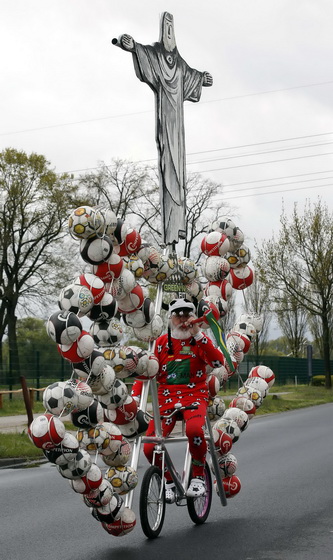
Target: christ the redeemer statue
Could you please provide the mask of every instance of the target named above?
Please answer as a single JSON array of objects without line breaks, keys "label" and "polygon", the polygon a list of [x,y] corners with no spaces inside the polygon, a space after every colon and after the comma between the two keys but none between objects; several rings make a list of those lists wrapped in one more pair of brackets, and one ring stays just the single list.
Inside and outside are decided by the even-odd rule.
[{"label": "christ the redeemer statue", "polygon": [[212,76],[207,72],[201,72],[188,66],[177,50],[174,30],[173,17],[170,13],[164,12],[161,17],[159,42],[148,45],[139,44],[130,36],[125,34],[112,42],[118,44],[122,48],[132,53],[135,71],[138,78],[149,85],[155,94],[156,117],[156,140],[158,152],[158,161],[162,218],[162,234],[163,242],[167,244],[177,243],[180,237],[185,238],[185,216],[186,210],[185,195],[186,173],[184,119],[183,102],[187,100],[194,102],[199,102],[203,86],[211,86],[213,82]]}]

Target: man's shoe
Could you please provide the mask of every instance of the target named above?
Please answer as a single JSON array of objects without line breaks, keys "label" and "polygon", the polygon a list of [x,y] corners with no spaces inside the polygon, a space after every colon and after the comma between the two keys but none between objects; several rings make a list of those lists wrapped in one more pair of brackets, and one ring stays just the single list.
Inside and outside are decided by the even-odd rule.
[{"label": "man's shoe", "polygon": [[170,503],[171,504],[175,502],[175,487],[173,482],[171,483],[166,483],[165,486],[165,499],[166,503]]},{"label": "man's shoe", "polygon": [[206,487],[205,483],[202,479],[198,478],[193,478],[191,481],[186,493],[187,497],[189,497],[194,498],[204,496],[206,493]]}]

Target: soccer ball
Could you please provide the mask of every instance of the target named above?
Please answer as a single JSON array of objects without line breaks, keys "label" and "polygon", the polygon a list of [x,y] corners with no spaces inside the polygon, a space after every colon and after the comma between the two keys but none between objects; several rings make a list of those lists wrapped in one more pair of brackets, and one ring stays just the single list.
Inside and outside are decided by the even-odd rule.
[{"label": "soccer ball", "polygon": [[232,447],[233,443],[232,437],[228,434],[220,429],[216,427],[216,422],[212,427],[213,438],[216,451],[221,455],[224,455],[230,451]]},{"label": "soccer ball", "polygon": [[86,475],[90,468],[92,464],[92,460],[88,452],[83,449],[80,449],[75,456],[75,458],[65,464],[61,465],[57,465],[58,472],[65,478],[72,480],[81,478],[81,477]]},{"label": "soccer ball", "polygon": [[253,312],[254,313],[245,313],[240,315],[237,321],[237,323],[248,323],[252,324],[255,328],[258,334],[261,330],[263,326],[263,317],[258,314]]},{"label": "soccer ball", "polygon": [[147,274],[147,280],[151,283],[161,283],[168,279],[175,271],[175,261],[171,258],[165,255],[161,255],[158,262],[156,267],[152,271],[151,269],[152,274]]},{"label": "soccer ball", "polygon": [[144,264],[142,260],[136,255],[129,255],[131,256],[124,257],[123,260],[126,267],[127,268],[133,273],[136,279],[140,279],[143,275],[144,269]]},{"label": "soccer ball", "polygon": [[243,267],[234,269],[230,268],[229,280],[233,288],[239,290],[243,290],[250,286],[254,280],[254,275],[253,270],[248,266]]},{"label": "soccer ball", "polygon": [[110,441],[110,437],[103,424],[97,424],[96,426],[88,429],[80,428],[77,432],[76,436],[79,443],[80,448],[84,449],[90,453],[102,452],[108,448]]},{"label": "soccer ball", "polygon": [[196,278],[186,284],[185,285],[185,289],[191,298],[195,298],[199,300],[203,297],[204,291],[203,293],[203,288],[201,282]]},{"label": "soccer ball", "polygon": [[220,367],[212,369],[211,374],[216,376],[218,378],[220,386],[221,386],[228,380],[229,376],[227,369],[226,370],[225,366],[220,366]]},{"label": "soccer ball", "polygon": [[239,322],[234,325],[232,329],[235,333],[239,333],[242,335],[246,335],[249,339],[251,341],[255,338],[256,334],[256,330],[254,326],[251,324],[247,322]]},{"label": "soccer ball", "polygon": [[85,496],[84,502],[90,507],[101,507],[105,506],[110,502],[114,492],[111,485],[109,481],[103,478],[98,488],[92,490],[87,494]]},{"label": "soccer ball", "polygon": [[109,292],[105,292],[102,299],[98,304],[94,305],[88,315],[92,321],[108,321],[116,315],[118,308],[118,303]]},{"label": "soccer ball", "polygon": [[114,233],[115,230],[117,226],[117,218],[115,213],[109,208],[105,208],[101,207],[100,211],[103,216],[104,220],[105,233],[109,236]]},{"label": "soccer ball", "polygon": [[121,274],[116,278],[113,281],[110,292],[113,297],[118,301],[125,297],[126,295],[130,293],[137,284],[136,279],[133,273],[127,268],[123,268]]},{"label": "soccer ball", "polygon": [[232,252],[238,249],[243,243],[245,238],[244,234],[240,228],[236,227],[234,235],[231,236],[229,240],[230,242],[230,252]]},{"label": "soccer ball", "polygon": [[[75,342],[71,346],[63,345],[59,346],[62,356],[73,363],[83,361],[91,355],[94,349],[94,341],[91,335],[86,331],[82,330],[81,334]],[[77,355],[78,359],[74,359]]]},{"label": "soccer ball", "polygon": [[201,250],[205,255],[210,256],[224,256],[228,252],[230,247],[230,243],[227,235],[223,232],[214,231],[207,234],[203,239],[201,243]]},{"label": "soccer ball", "polygon": [[100,347],[106,347],[111,345],[116,344],[120,341],[123,335],[123,331],[119,319],[113,318],[108,321],[102,321],[93,323],[90,328],[90,332],[96,345]]},{"label": "soccer ball", "polygon": [[88,206],[82,206],[77,208],[70,214],[68,222],[69,231],[71,235],[75,238],[80,239],[86,239],[90,237],[102,232],[104,227],[104,219],[102,215],[99,210],[93,208]]},{"label": "soccer ball", "polygon": [[235,235],[236,231],[236,226],[232,219],[226,216],[222,216],[213,221],[210,226],[210,231],[214,231],[223,232],[229,237],[231,237]]},{"label": "soccer ball", "polygon": [[105,360],[101,351],[97,350],[93,350],[93,352],[84,361],[73,364],[74,372],[82,379],[87,379],[91,375],[96,377],[100,375],[104,368],[106,364]]},{"label": "soccer ball", "polygon": [[92,508],[92,514],[95,519],[103,523],[112,523],[118,519],[120,519],[120,517],[123,512],[125,507],[124,502],[122,497],[116,493],[114,493],[111,499],[105,506]]},{"label": "soccer ball", "polygon": [[101,394],[107,394],[111,390],[116,378],[116,375],[112,367],[105,362],[105,366],[102,372],[97,376],[89,375],[91,376],[87,379],[87,383],[91,388],[92,392],[96,395]]},{"label": "soccer ball", "polygon": [[70,461],[74,459],[76,455],[79,450],[79,443],[75,436],[69,432],[65,432],[65,436],[59,445],[51,449],[43,449],[43,452],[48,461],[54,464],[59,465],[66,465]]},{"label": "soccer ball", "polygon": [[102,299],[105,292],[105,285],[103,281],[99,277],[94,274],[89,273],[82,274],[74,280],[74,284],[88,288],[92,295],[93,299],[95,305],[99,303]]},{"label": "soccer ball", "polygon": [[220,396],[216,396],[214,399],[210,399],[208,404],[207,411],[209,418],[211,421],[216,419],[222,417],[226,407],[225,406],[224,400]]},{"label": "soccer ball", "polygon": [[106,408],[111,410],[116,408],[124,403],[128,396],[128,391],[126,386],[124,382],[117,378],[114,383],[109,393],[104,395],[96,395],[99,401],[103,408]]},{"label": "soccer ball", "polygon": [[110,235],[113,242],[117,247],[118,244],[118,246],[124,241],[126,234],[129,230],[128,226],[121,218],[117,218],[117,221],[116,226],[112,234]]},{"label": "soccer ball", "polygon": [[74,389],[78,397],[78,401],[74,410],[76,411],[80,411],[85,409],[91,405],[94,399],[93,394],[91,389],[87,383],[83,381],[75,379],[70,379],[67,383]]},{"label": "soccer ball", "polygon": [[128,466],[118,466],[116,467],[111,467],[107,470],[105,474],[105,478],[111,483],[113,489],[117,494],[122,495],[126,494],[131,490],[135,488],[138,482],[138,475],[136,471],[132,468]]},{"label": "soccer ball", "polygon": [[43,405],[48,412],[57,416],[62,415],[66,415],[72,412],[78,406],[78,396],[74,388],[67,381],[63,382],[59,381],[47,386],[43,393]]},{"label": "soccer ball", "polygon": [[154,247],[147,243],[142,243],[137,253],[138,257],[143,261],[145,271],[155,268],[158,264],[161,255],[158,250]]},{"label": "soccer ball", "polygon": [[264,399],[267,396],[269,389],[268,383],[263,379],[259,377],[248,377],[244,383],[245,386],[253,388],[261,393]]},{"label": "soccer ball", "polygon": [[227,433],[232,439],[233,444],[237,442],[241,434],[241,431],[238,425],[235,421],[230,419],[223,416],[223,417],[218,420],[217,421],[214,425],[216,429],[221,431]]},{"label": "soccer ball", "polygon": [[262,404],[263,402],[263,397],[261,393],[257,390],[248,386],[243,385],[243,386],[239,388],[236,394],[236,396],[245,396],[246,398],[251,400],[258,409]]},{"label": "soccer ball", "polygon": [[249,418],[246,412],[240,409],[235,407],[230,407],[232,408],[228,408],[224,413],[222,417],[230,419],[236,422],[242,433],[245,429],[247,429],[249,422]]},{"label": "soccer ball", "polygon": [[137,404],[134,398],[130,394],[122,405],[113,410],[105,410],[105,417],[111,422],[118,425],[126,424],[130,422],[136,417],[138,410]]},{"label": "soccer ball", "polygon": [[268,384],[269,388],[274,384],[275,380],[275,374],[269,367],[262,365],[254,367],[250,371],[248,377],[259,377],[265,380]]},{"label": "soccer ball", "polygon": [[245,267],[251,259],[251,254],[250,250],[247,246],[243,244],[242,246],[231,253],[228,253],[226,257],[228,261],[231,268],[236,268]]},{"label": "soccer ball", "polygon": [[59,308],[63,311],[67,311],[83,315],[87,314],[92,308],[94,304],[93,296],[90,290],[85,286],[80,285],[72,283],[61,290],[58,300],[58,304]]},{"label": "soccer ball", "polygon": [[111,366],[114,370],[117,377],[121,379],[128,377],[135,372],[136,367],[138,363],[138,357],[134,349],[130,347],[122,346],[108,349],[104,352],[104,356],[106,360]]},{"label": "soccer ball", "polygon": [[141,308],[135,310],[127,315],[124,313],[123,318],[125,324],[131,327],[135,327],[140,328],[151,322],[155,312],[154,309],[154,304],[151,299],[147,297],[148,298],[144,298]]},{"label": "soccer ball", "polygon": [[103,476],[101,471],[99,467],[94,463],[93,463],[88,471],[85,475],[78,479],[74,479],[70,480],[70,484],[73,490],[78,493],[83,494],[88,494],[92,491],[98,489],[103,480]]},{"label": "soccer ball", "polygon": [[75,313],[67,311],[61,312],[57,311],[50,316],[48,320],[46,325],[46,329],[48,334],[54,341],[60,344],[70,344],[77,340],[82,331],[82,325],[80,320]]},{"label": "soccer ball", "polygon": [[209,282],[213,282],[223,280],[228,275],[230,268],[228,261],[224,257],[216,256],[209,256],[206,260],[203,267],[204,274]]},{"label": "soccer ball", "polygon": [[28,435],[30,439],[35,446],[42,449],[51,449],[60,444],[64,438],[66,433],[64,424],[62,422],[59,418],[49,413],[44,413],[33,420],[33,421],[28,428]]},{"label": "soccer ball", "polygon": [[209,398],[213,399],[217,394],[220,389],[220,384],[218,378],[214,375],[209,375],[207,378],[207,384],[208,388]]},{"label": "soccer ball", "polygon": [[[218,457],[218,461],[220,473],[220,477],[221,475],[223,479],[225,477],[231,476],[236,472],[238,464],[238,462],[235,456],[231,453],[227,453],[226,455]],[[214,469],[212,462],[211,464],[212,471],[215,475],[217,474]]]},{"label": "soccer ball", "polygon": [[237,397],[231,400],[229,404],[230,409],[232,407],[238,408],[243,411],[248,415],[249,419],[253,418],[253,417],[256,412],[256,407],[252,400],[251,400],[245,396],[240,396],[242,397]]},{"label": "soccer ball", "polygon": [[135,514],[133,510],[127,507],[125,507],[119,519],[111,523],[102,522],[102,527],[110,534],[114,536],[123,536],[127,534],[133,530],[136,524],[136,518]]},{"label": "soccer ball", "polygon": [[235,475],[230,476],[232,477],[227,477],[223,478],[222,483],[223,481],[223,487],[225,492],[226,498],[231,498],[238,494],[241,488],[241,482],[239,478]]},{"label": "soccer ball", "polygon": [[79,411],[72,412],[71,417],[72,422],[75,427],[82,428],[90,428],[95,426],[103,421],[104,417],[103,407],[101,405],[97,400],[94,400],[91,405],[86,408]]},{"label": "soccer ball", "polygon": [[137,283],[132,290],[123,298],[119,302],[119,311],[124,314],[130,314],[141,308],[144,302],[144,295],[143,288]]},{"label": "soccer ball", "polygon": [[186,285],[187,285],[197,278],[198,272],[197,267],[194,261],[186,257],[178,257],[178,271],[181,277],[181,282]]},{"label": "soccer ball", "polygon": [[246,353],[249,351],[251,345],[251,341],[249,337],[245,334],[236,331],[232,331],[227,334],[227,340],[231,340],[235,346],[237,346],[238,350],[243,352]]},{"label": "soccer ball", "polygon": [[119,250],[119,255],[122,256],[130,255],[137,252],[140,247],[142,242],[140,233],[136,229],[129,228],[126,232],[123,240],[120,245]]},{"label": "soccer ball", "polygon": [[80,254],[82,258],[85,262],[89,264],[94,265],[100,264],[106,261],[111,255],[113,250],[113,246],[111,240],[108,236],[102,235],[104,236],[94,236],[87,239],[81,239],[80,244]]},{"label": "soccer ball", "polygon": [[119,466],[126,465],[130,459],[132,451],[131,446],[128,440],[123,436],[119,448],[115,451],[106,456],[102,454],[102,459],[105,464],[110,467],[113,466]]},{"label": "soccer ball", "polygon": [[163,321],[160,315],[155,314],[150,323],[142,327],[133,329],[135,335],[137,339],[145,342],[149,342],[157,339],[161,334],[163,330]]},{"label": "soccer ball", "polygon": [[120,256],[114,253],[113,252],[107,261],[101,264],[97,265],[93,265],[92,272],[97,276],[104,282],[112,282],[114,278],[118,278],[122,271],[124,267],[124,262]]}]

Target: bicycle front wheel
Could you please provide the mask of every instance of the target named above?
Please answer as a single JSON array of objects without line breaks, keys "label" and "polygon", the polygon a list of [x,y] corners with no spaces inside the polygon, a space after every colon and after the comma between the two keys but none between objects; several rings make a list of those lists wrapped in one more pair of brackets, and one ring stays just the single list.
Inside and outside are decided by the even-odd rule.
[{"label": "bicycle front wheel", "polygon": [[206,494],[203,496],[195,498],[187,498],[187,504],[188,512],[191,519],[195,524],[203,524],[207,519],[210,511],[212,499],[212,491],[213,491],[211,474],[210,469],[206,462],[204,473],[206,488]]},{"label": "bicycle front wheel", "polygon": [[159,535],[163,525],[165,514],[165,495],[163,485],[163,478],[161,470],[155,466],[150,466],[145,473],[142,482],[140,496],[140,517],[142,529],[145,535],[150,539],[155,538]]}]

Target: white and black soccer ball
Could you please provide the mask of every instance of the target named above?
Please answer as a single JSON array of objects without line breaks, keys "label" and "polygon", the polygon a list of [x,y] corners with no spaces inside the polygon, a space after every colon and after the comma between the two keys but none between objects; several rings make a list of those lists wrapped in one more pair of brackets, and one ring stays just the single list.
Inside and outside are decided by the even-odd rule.
[{"label": "white and black soccer ball", "polygon": [[76,436],[79,443],[80,448],[84,449],[90,453],[96,453],[97,451],[101,452],[109,447],[110,440],[110,436],[108,432],[102,423],[88,429],[80,428],[77,432]]},{"label": "white and black soccer ball", "polygon": [[153,301],[148,297],[144,299],[143,304],[140,309],[138,309],[131,313],[123,314],[123,320],[126,325],[135,328],[139,328],[144,326],[150,323],[155,313],[155,307]]},{"label": "white and black soccer ball", "polygon": [[249,377],[245,380],[244,384],[245,386],[253,388],[261,393],[264,399],[267,395],[269,391],[269,386],[267,382],[263,379],[259,377]]},{"label": "white and black soccer ball", "polygon": [[114,493],[111,499],[105,506],[101,507],[92,508],[91,512],[94,518],[100,522],[109,524],[120,518],[124,510],[125,506],[123,498],[118,494]]},{"label": "white and black soccer ball", "polygon": [[256,389],[249,386],[243,385],[238,390],[236,394],[236,396],[246,397],[248,399],[253,402],[256,408],[258,408],[262,405],[263,401],[263,397],[261,393],[261,392]]},{"label": "white and black soccer ball", "polygon": [[161,335],[164,326],[162,317],[158,314],[155,314],[150,323],[142,327],[138,328],[133,328],[134,333],[137,339],[145,342],[149,342],[157,339]]},{"label": "white and black soccer ball", "polygon": [[78,339],[82,331],[82,325],[80,320],[75,313],[68,311],[63,311],[61,312],[57,311],[49,317],[46,325],[46,329],[48,334],[53,341],[59,344],[71,344]]},{"label": "white and black soccer ball", "polygon": [[94,304],[94,299],[92,294],[90,290],[85,286],[80,285],[72,283],[61,290],[58,300],[59,308],[63,311],[69,311],[77,314],[79,313],[83,315],[87,314],[92,308]]},{"label": "white and black soccer ball", "polygon": [[232,252],[238,249],[244,242],[245,238],[244,234],[240,228],[236,227],[235,233],[231,236],[229,240],[230,242],[230,252]]},{"label": "white and black soccer ball", "polygon": [[95,398],[91,405],[86,408],[79,411],[72,412],[71,417],[72,422],[75,427],[80,428],[90,428],[95,426],[103,422],[104,416],[104,412],[103,408],[99,402]]},{"label": "white and black soccer ball", "polygon": [[130,255],[128,256],[123,258],[126,268],[128,268],[134,275],[137,280],[143,276],[144,268],[144,264],[141,258],[138,257],[138,255]]},{"label": "white and black soccer ball", "polygon": [[111,239],[105,235],[100,236],[93,236],[88,239],[81,239],[80,244],[80,254],[83,260],[87,263],[92,265],[96,265],[101,264],[107,260],[111,256],[113,249],[113,245]]},{"label": "white and black soccer ball", "polygon": [[69,231],[71,235],[75,238],[80,239],[86,239],[97,234],[102,232],[104,228],[104,217],[98,209],[93,208],[89,206],[82,206],[77,208],[70,214],[68,222]]},{"label": "white and black soccer ball", "polygon": [[56,465],[59,472],[63,477],[71,480],[78,479],[85,475],[89,470],[92,464],[92,459],[88,452],[81,448],[77,453],[74,459],[70,461],[63,465]]},{"label": "white and black soccer ball", "polygon": [[210,224],[210,231],[216,231],[223,232],[230,238],[231,238],[235,235],[236,231],[236,226],[233,220],[227,216],[220,216]]},{"label": "white and black soccer ball", "polygon": [[111,467],[106,471],[105,475],[105,479],[109,481],[113,489],[117,494],[122,495],[127,494],[131,490],[135,488],[138,482],[138,474],[136,470],[129,466],[119,466],[115,467]]},{"label": "white and black soccer ball", "polygon": [[122,466],[127,464],[131,458],[132,450],[131,446],[128,440],[123,436],[119,448],[114,452],[108,455],[102,455],[102,459],[105,464],[110,467],[113,466]]},{"label": "white and black soccer ball", "polygon": [[224,413],[222,417],[230,419],[236,422],[242,432],[246,430],[248,426],[249,422],[249,417],[246,412],[236,407],[230,407],[232,408],[228,408]]},{"label": "white and black soccer ball", "polygon": [[215,425],[214,423],[214,428],[228,434],[232,439],[233,444],[237,442],[241,434],[241,431],[238,425],[235,421],[230,419],[223,416],[223,417],[216,421]]},{"label": "white and black soccer ball", "polygon": [[92,392],[97,395],[107,394],[111,390],[116,378],[116,375],[114,370],[109,364],[105,363],[105,366],[100,374],[97,376],[89,375],[91,376],[87,379],[87,383],[91,388]]},{"label": "white and black soccer ball", "polygon": [[[226,454],[218,457],[218,462],[219,466],[220,474],[223,478],[226,477],[231,477],[236,472],[238,464],[237,458],[230,452]],[[215,471],[214,470],[213,464],[211,463],[212,470],[215,475],[216,475]]]},{"label": "white and black soccer ball", "polygon": [[95,344],[99,347],[106,347],[114,345],[118,343],[121,339],[123,335],[123,330],[120,322],[117,318],[113,318],[108,321],[104,320],[100,321],[96,321],[91,325],[90,329],[90,333],[94,340]]},{"label": "white and black soccer ball", "polygon": [[118,301],[123,298],[133,290],[136,285],[137,281],[133,273],[128,269],[124,267],[121,273],[118,277],[114,279],[113,283],[112,283],[110,292],[113,297]]},{"label": "white and black soccer ball", "polygon": [[249,248],[245,245],[243,244],[242,246],[237,249],[233,252],[228,252],[225,258],[226,258],[231,268],[237,268],[244,267],[250,262],[251,258],[251,252]]},{"label": "white and black soccer ball", "polygon": [[137,354],[134,348],[126,346],[117,347],[106,349],[104,353],[104,356],[107,362],[113,369],[117,378],[123,379],[131,376],[135,372],[139,359]]},{"label": "white and black soccer ball", "polygon": [[104,357],[102,352],[98,350],[93,350],[90,356],[83,361],[82,362],[74,363],[73,364],[74,371],[80,378],[85,380],[91,376],[98,377],[102,372],[106,364]]},{"label": "white and black soccer ball", "polygon": [[118,303],[109,292],[105,292],[100,302],[94,305],[88,314],[89,318],[93,321],[108,321],[113,318],[116,314],[118,309]]},{"label": "white and black soccer ball", "polygon": [[46,410],[55,416],[66,415],[72,412],[78,405],[79,400],[78,395],[75,389],[68,381],[64,382],[59,381],[47,386],[43,393],[43,404]]},{"label": "white and black soccer ball", "polygon": [[103,478],[101,483],[97,489],[93,490],[84,496],[84,503],[89,507],[101,507],[106,506],[110,502],[114,492],[111,485],[109,481]]},{"label": "white and black soccer ball", "polygon": [[260,314],[253,312],[251,313],[244,313],[239,316],[237,320],[237,323],[247,323],[252,324],[255,328],[258,334],[261,330],[263,326],[263,318]]},{"label": "white and black soccer ball", "polygon": [[217,419],[222,417],[226,408],[223,398],[217,395],[217,396],[210,400],[208,404],[207,411],[210,420],[217,420]]},{"label": "white and black soccer ball", "polygon": [[111,409],[111,410],[123,404],[128,396],[128,390],[126,385],[124,382],[117,378],[114,383],[110,392],[104,395],[97,395],[97,398],[103,408]]}]

